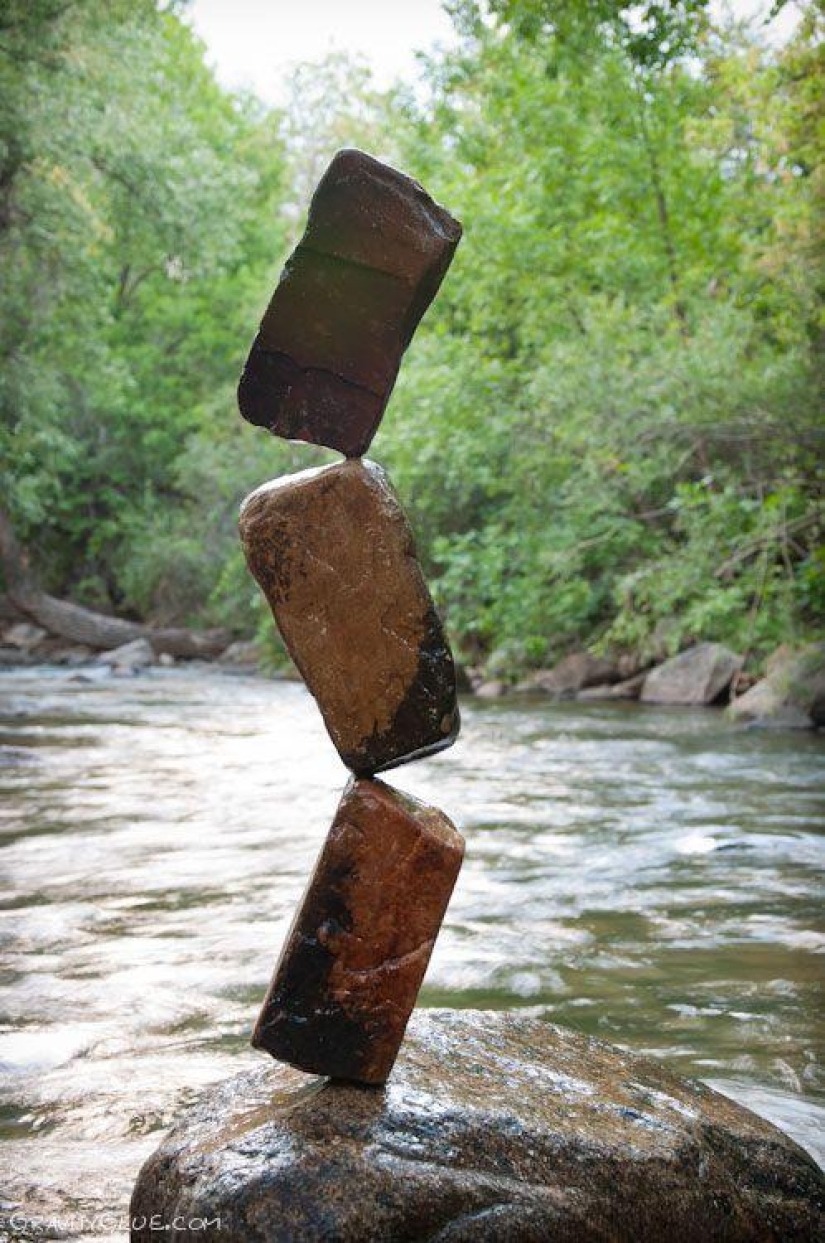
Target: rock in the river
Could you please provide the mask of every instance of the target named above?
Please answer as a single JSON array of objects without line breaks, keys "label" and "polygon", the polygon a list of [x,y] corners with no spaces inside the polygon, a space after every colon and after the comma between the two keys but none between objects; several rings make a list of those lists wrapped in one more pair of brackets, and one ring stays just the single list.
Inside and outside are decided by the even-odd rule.
[{"label": "rock in the river", "polygon": [[474,689],[474,693],[478,699],[497,699],[507,695],[507,684],[501,680],[493,679],[481,681]]},{"label": "rock in the river", "polygon": [[742,667],[743,658],[721,644],[704,642],[690,648],[653,669],[646,676],[641,692],[641,700],[647,703],[668,705],[709,705],[718,700],[728,689],[734,677]]},{"label": "rock in the river", "polygon": [[35,653],[36,658],[39,663],[63,665],[73,667],[94,663],[100,654],[99,650],[83,644],[74,644],[58,636],[49,636],[38,643]]},{"label": "rock in the river", "polygon": [[0,635],[0,640],[3,644],[29,653],[35,648],[46,638],[47,632],[44,628],[25,621],[16,621],[3,629]]},{"label": "rock in the river", "polygon": [[445,275],[461,235],[461,225],[409,177],[357,150],[341,150],[333,159],[313,196],[305,235],[287,263],[254,342],[239,387],[239,406],[245,418],[282,436],[322,444],[354,457],[364,453],[372,440],[393,387],[403,352]]},{"label": "rock in the river", "polygon": [[0,667],[9,667],[28,666],[37,663],[38,658],[32,653],[17,646],[9,645],[0,645]]},{"label": "rock in the river", "polygon": [[783,645],[768,661],[766,676],[743,695],[732,701],[729,710],[734,719],[768,727],[809,729],[825,725],[825,643],[816,643],[797,651]]},{"label": "rock in the river", "polygon": [[98,658],[99,663],[111,666],[115,672],[126,673],[133,673],[156,663],[156,656],[151,644],[146,638],[140,638],[116,648],[102,653]]},{"label": "rock in the river", "polygon": [[380,781],[353,780],[346,789],[301,906],[288,935],[252,1039],[252,1044],[303,1070],[370,1084],[383,1084],[392,1069],[463,859],[464,839],[441,812],[395,790]]},{"label": "rock in the river", "polygon": [[328,730],[345,764],[358,775],[368,775],[449,746],[458,734],[459,720],[453,659],[417,559],[412,532],[384,471],[369,460],[353,460],[277,479],[256,490],[245,500],[240,517],[241,536],[249,566],[267,597],[288,650],[319,705]]},{"label": "rock in the river", "polygon": [[639,698],[646,675],[645,673],[639,673],[625,680],[614,683],[608,683],[585,688],[578,692],[577,699],[587,701],[618,700],[635,700]]},{"label": "rock in the river", "polygon": [[256,669],[262,663],[263,653],[260,645],[253,640],[237,640],[230,644],[219,657],[219,664],[244,669]]},{"label": "rock in the river", "polygon": [[70,676],[69,680],[72,684],[85,685],[92,685],[105,681],[110,675],[110,670],[108,666],[95,663],[79,669]]},{"label": "rock in the river", "polygon": [[551,695],[556,698],[570,698],[586,687],[615,681],[619,675],[614,661],[583,651],[569,654],[560,660],[552,669],[535,671],[516,686],[518,692],[538,692]]},{"label": "rock in the river", "polygon": [[149,1243],[162,1228],[178,1220],[220,1217],[220,1243],[390,1243],[780,1243],[821,1240],[823,1176],[809,1157],[776,1128],[708,1088],[676,1078],[655,1063],[517,1013],[419,1010],[413,1017],[393,1075],[384,1091],[323,1082],[284,1067],[262,1067],[210,1089],[143,1166],[132,1198],[133,1243]]}]

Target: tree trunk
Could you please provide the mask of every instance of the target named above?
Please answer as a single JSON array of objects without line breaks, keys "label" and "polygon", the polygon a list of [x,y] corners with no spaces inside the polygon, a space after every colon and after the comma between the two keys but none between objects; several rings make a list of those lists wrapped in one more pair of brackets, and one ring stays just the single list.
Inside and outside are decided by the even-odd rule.
[{"label": "tree trunk", "polygon": [[644,92],[639,80],[634,74],[634,87],[638,111],[639,131],[647,160],[656,209],[657,220],[666,260],[667,273],[673,296],[673,309],[682,336],[687,336],[687,313],[681,297],[677,258],[670,215],[658,153],[647,120]]},{"label": "tree trunk", "polygon": [[150,642],[156,654],[166,653],[179,658],[215,658],[223,652],[230,642],[230,636],[226,632],[217,630],[198,632],[180,628],[159,629],[98,613],[52,596],[40,589],[31,573],[28,553],[18,542],[7,514],[0,508],[0,561],[6,581],[8,597],[16,608],[51,634],[79,644],[101,649],[112,649],[142,637]]}]

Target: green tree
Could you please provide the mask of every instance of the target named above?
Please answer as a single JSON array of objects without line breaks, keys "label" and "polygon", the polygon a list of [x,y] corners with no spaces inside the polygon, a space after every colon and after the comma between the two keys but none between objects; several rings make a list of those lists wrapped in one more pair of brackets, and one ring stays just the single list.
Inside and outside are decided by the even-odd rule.
[{"label": "green tree", "polygon": [[336,146],[359,144],[410,171],[465,221],[465,237],[437,301],[414,338],[373,452],[388,464],[412,515],[423,558],[464,656],[518,665],[550,660],[575,644],[616,645],[652,652],[666,623],[671,643],[721,637],[759,657],[773,643],[821,628],[825,604],[822,474],[822,70],[824,17],[812,4],[791,43],[775,51],[744,27],[714,28],[703,0],[627,5],[614,0],[455,0],[459,46],[426,62],[426,89],[377,93],[363,65],[338,56],[298,69],[282,114],[222,91],[204,65],[203,50],[175,9],[118,1],[8,0],[0,17],[0,437],[4,503],[53,589],[136,616],[229,623],[240,632],[255,626],[261,605],[238,552],[234,514],[243,492],[269,474],[326,459],[323,452],[271,440],[238,420],[233,389],[255,326],[299,231],[311,188]]},{"label": "green tree", "polygon": [[[188,27],[172,12],[160,12],[153,3],[89,3],[6,6],[0,61],[3,212],[0,239],[3,380],[0,395],[3,491],[23,540],[35,546],[40,570],[60,591],[127,610],[152,605],[155,584],[138,574],[142,542],[163,529],[171,544],[189,503],[177,460],[188,439],[235,417],[233,387],[280,248],[283,157],[277,122],[252,101],[230,97],[218,87],[204,63],[202,48]],[[194,593],[166,604],[174,610],[203,600],[208,570]]]},{"label": "green tree", "polygon": [[[465,219],[467,233],[443,292],[412,351],[378,444],[396,468],[422,531],[442,602],[471,654],[508,644],[525,660],[545,660],[578,643],[611,642],[648,646],[659,622],[668,620],[674,643],[702,636],[757,648],[820,624],[818,543],[822,525],[817,462],[823,451],[813,323],[819,312],[815,269],[804,269],[815,206],[814,178],[788,148],[795,105],[777,107],[776,94],[803,96],[811,113],[816,56],[812,22],[777,59],[739,32],[711,30],[701,4],[682,6],[679,34],[661,24],[665,6],[649,6],[646,28],[659,47],[634,44],[620,7],[515,2],[493,6],[494,21],[467,3],[459,13],[465,37],[456,55],[431,67],[432,97],[423,105],[401,100],[407,126],[399,131],[406,161]],[[674,590],[655,590],[669,568]],[[816,146],[808,119],[805,150]]]}]

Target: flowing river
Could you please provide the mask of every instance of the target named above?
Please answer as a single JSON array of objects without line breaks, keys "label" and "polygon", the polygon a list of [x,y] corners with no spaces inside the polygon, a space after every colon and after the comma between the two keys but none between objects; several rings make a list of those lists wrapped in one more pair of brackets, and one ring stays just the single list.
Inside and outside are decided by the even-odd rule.
[{"label": "flowing river", "polygon": [[[207,1084],[260,1062],[246,1042],[285,931],[347,778],[303,686],[191,667],[153,670],[135,679],[100,678],[58,669],[24,669],[0,674],[0,752],[2,904],[0,930],[0,1141],[0,1228],[16,1212],[14,1237],[124,1237],[129,1192],[137,1170],[169,1125]],[[771,1119],[822,1160],[825,1092],[816,1063],[823,936],[820,889],[825,813],[825,751],[822,736],[734,728],[720,712],[472,699],[464,704],[464,731],[454,749],[389,774],[390,782],[446,810],[467,837],[466,861],[420,998],[422,1006],[517,1007],[660,1058],[677,1071],[699,1077]]]}]

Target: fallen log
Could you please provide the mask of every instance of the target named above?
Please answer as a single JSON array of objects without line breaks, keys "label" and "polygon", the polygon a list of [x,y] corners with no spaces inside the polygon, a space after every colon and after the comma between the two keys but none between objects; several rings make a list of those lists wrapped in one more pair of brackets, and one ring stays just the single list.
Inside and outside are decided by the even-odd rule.
[{"label": "fallen log", "polygon": [[7,597],[17,610],[55,636],[94,648],[109,650],[141,638],[147,638],[157,656],[163,653],[182,659],[213,659],[220,655],[231,643],[231,635],[222,630],[194,631],[184,628],[157,628],[100,613],[52,596],[40,588],[31,570],[29,554],[19,543],[7,514],[0,508],[0,562],[6,582]]}]

